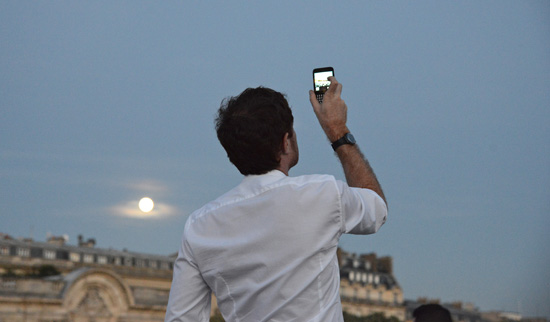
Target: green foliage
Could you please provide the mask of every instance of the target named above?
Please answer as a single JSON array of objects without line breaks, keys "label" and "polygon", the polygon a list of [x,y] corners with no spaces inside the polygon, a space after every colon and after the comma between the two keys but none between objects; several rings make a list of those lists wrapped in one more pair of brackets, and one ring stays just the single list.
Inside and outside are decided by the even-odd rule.
[{"label": "green foliage", "polygon": [[221,314],[220,314],[218,310],[217,309],[214,315],[210,317],[210,322],[225,322],[225,321]]},{"label": "green foliage", "polygon": [[30,275],[30,276],[39,277],[43,277],[59,275],[60,273],[56,268],[55,266],[51,265],[42,265],[37,268],[33,269],[33,271]]},{"label": "green foliage", "polygon": [[[344,312],[343,314],[345,322],[401,322],[397,318],[392,316],[388,318],[382,313],[375,313],[365,317],[360,317],[353,315]],[[210,318],[210,322],[226,322],[218,311]]]},{"label": "green foliage", "polygon": [[51,276],[59,275],[60,273],[55,266],[51,265],[42,265],[37,267],[33,267],[30,271],[15,273],[10,267],[1,275],[2,277],[19,278],[41,278]]},{"label": "green foliage", "polygon": [[14,271],[10,268],[9,268],[5,271],[6,272],[2,274],[2,277],[8,277],[10,278],[17,277],[17,276]]},{"label": "green foliage", "polygon": [[395,317],[387,317],[382,313],[375,313],[365,317],[359,317],[345,312],[343,313],[344,317],[344,321],[347,322],[399,322],[399,320]]}]

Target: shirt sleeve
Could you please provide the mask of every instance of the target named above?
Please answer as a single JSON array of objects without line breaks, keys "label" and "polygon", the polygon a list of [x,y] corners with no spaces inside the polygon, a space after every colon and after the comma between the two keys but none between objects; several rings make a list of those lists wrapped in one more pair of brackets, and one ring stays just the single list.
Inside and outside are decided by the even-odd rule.
[{"label": "shirt sleeve", "polygon": [[189,246],[186,241],[184,235],[181,248],[179,252],[173,268],[173,278],[165,318],[165,322],[208,322],[210,318],[211,295],[211,291],[202,277],[196,263],[194,263],[191,257]]},{"label": "shirt sleeve", "polygon": [[376,193],[369,189],[349,187],[345,182],[337,181],[339,190],[341,195],[343,226],[343,233],[356,234],[371,234],[377,232],[385,222],[387,217],[387,206],[383,199]]}]

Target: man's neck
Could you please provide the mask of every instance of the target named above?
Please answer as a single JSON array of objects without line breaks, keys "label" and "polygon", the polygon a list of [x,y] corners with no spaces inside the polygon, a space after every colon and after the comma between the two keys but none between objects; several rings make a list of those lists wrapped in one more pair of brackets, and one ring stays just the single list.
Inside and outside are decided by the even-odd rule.
[{"label": "man's neck", "polygon": [[288,174],[290,169],[289,167],[285,167],[281,166],[281,165],[280,163],[279,167],[276,168],[276,170],[278,170],[282,172],[287,176],[290,175]]}]

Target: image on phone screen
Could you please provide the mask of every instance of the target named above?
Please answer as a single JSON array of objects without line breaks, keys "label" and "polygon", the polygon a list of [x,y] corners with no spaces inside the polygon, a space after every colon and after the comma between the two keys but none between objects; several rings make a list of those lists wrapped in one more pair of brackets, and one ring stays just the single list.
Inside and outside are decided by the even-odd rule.
[{"label": "image on phone screen", "polygon": [[313,81],[314,91],[316,95],[318,101],[321,103],[323,99],[325,93],[328,89],[330,85],[330,82],[327,77],[334,76],[334,69],[331,67],[326,67],[324,68],[317,68],[313,70]]}]

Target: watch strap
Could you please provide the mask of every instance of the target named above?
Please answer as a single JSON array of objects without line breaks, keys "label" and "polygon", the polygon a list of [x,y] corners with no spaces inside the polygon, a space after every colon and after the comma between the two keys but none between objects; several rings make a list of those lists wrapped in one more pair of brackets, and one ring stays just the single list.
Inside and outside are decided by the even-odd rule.
[{"label": "watch strap", "polygon": [[346,133],[344,136],[337,140],[333,142],[332,143],[331,145],[334,151],[341,146],[347,144],[353,145],[356,143],[354,138],[352,134],[350,133]]}]

